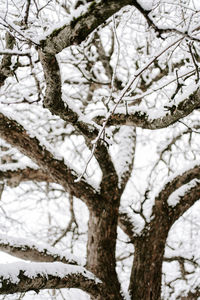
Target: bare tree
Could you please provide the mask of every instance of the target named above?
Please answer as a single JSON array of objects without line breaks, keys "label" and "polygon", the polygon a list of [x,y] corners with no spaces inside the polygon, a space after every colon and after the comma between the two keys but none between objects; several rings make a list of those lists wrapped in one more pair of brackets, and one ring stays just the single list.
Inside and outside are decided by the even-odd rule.
[{"label": "bare tree", "polygon": [[[132,299],[136,300],[181,299],[199,299],[199,256],[178,242],[174,223],[185,224],[185,236],[191,228],[191,240],[195,245],[199,223],[198,218],[190,217],[188,210],[200,199],[199,135],[200,131],[199,114],[200,101],[199,80],[200,27],[199,22],[200,9],[198,1],[180,0],[170,1],[102,0],[98,1],[18,0],[3,0],[0,5],[1,47],[0,84],[1,88],[0,125],[1,148],[0,187],[2,219],[0,242],[0,250],[18,258],[30,261],[0,265],[0,294],[25,293],[32,290],[37,293],[44,289],[56,291],[62,288],[77,288],[87,293],[93,299]],[[38,208],[40,222],[31,230],[27,230],[24,220],[32,217]],[[80,248],[85,245],[86,262],[81,263],[74,255],[62,251],[67,249],[74,253],[74,244],[79,246],[79,256],[85,257]],[[169,265],[176,269],[170,279]],[[84,225],[82,231],[80,223],[88,220],[88,226]],[[15,192],[10,196],[11,188]],[[82,209],[86,217],[81,216]],[[19,238],[13,237],[17,233]]]}]

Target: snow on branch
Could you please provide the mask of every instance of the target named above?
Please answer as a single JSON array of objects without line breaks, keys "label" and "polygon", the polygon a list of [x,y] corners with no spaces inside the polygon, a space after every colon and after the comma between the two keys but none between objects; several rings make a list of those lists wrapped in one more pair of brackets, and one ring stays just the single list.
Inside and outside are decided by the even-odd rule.
[{"label": "snow on branch", "polygon": [[102,282],[93,275],[93,274],[82,267],[69,265],[60,262],[48,263],[28,263],[18,262],[20,263],[0,264],[0,294],[10,294],[20,292],[26,292],[32,290],[38,293],[41,289],[74,288],[78,288],[94,296],[98,296],[100,292],[103,293]]},{"label": "snow on branch", "polygon": [[64,97],[61,90],[61,78],[59,65],[55,55],[47,54],[39,50],[40,61],[42,65],[45,77],[46,86],[44,102],[44,107],[48,109],[54,115],[56,115],[68,123],[72,125],[85,136],[86,139],[90,140],[95,138],[98,133],[98,128],[99,126],[92,121],[87,119],[82,113],[82,112],[77,109],[73,103],[66,99],[63,99]]},{"label": "snow on branch", "polygon": [[200,167],[199,162],[194,162],[193,164],[189,165],[189,167],[188,168],[178,172],[168,179],[161,191],[159,192],[155,198],[159,200],[160,199],[162,199],[162,201],[167,201],[169,197],[174,191],[178,189],[182,186],[188,184],[191,180],[196,179],[200,179]]},{"label": "snow on branch", "polygon": [[166,183],[162,190],[158,194],[155,198],[155,205],[153,210],[155,215],[159,216],[162,210],[164,216],[165,215],[168,219],[168,222],[172,224],[189,208],[198,200],[200,199],[200,167],[197,162],[193,167],[180,173]]},{"label": "snow on branch", "polygon": [[[171,194],[168,199],[168,205],[174,207],[179,203],[186,193],[187,193],[193,188],[200,183],[200,180],[196,179],[193,179],[188,183],[182,186]],[[200,198],[200,195],[199,196]]]},{"label": "snow on branch", "polygon": [[60,250],[43,243],[44,244],[38,244],[34,242],[27,239],[8,236],[4,234],[0,234],[0,251],[2,251],[11,255],[17,257],[21,259],[37,262],[53,262],[57,261],[62,262],[68,264],[79,265],[77,264],[82,265],[82,263],[80,259],[69,253]]},{"label": "snow on branch", "polygon": [[[150,112],[146,109],[141,106],[134,108],[127,113],[125,108],[118,108],[115,113],[111,114],[107,122],[106,126],[121,125],[126,125],[140,127],[146,129],[154,130],[168,127],[178,121],[178,120],[187,116],[195,110],[200,104],[200,91],[199,86],[195,84],[191,88],[187,90],[187,92],[178,99],[177,98],[176,104],[171,104],[170,106],[159,111],[155,111],[154,113]],[[102,116],[94,118],[98,124],[104,124],[105,120]]]},{"label": "snow on branch", "polygon": [[121,126],[118,133],[116,134],[115,139],[117,140],[118,146],[118,151],[116,155],[114,160],[115,168],[116,168],[119,179],[119,187],[123,189],[126,185],[127,182],[130,177],[133,167],[135,151],[136,141],[136,129],[133,127],[125,126]]},{"label": "snow on branch", "polygon": [[[45,96],[44,101],[44,106],[49,109],[50,112],[58,116],[75,127],[84,137],[89,148],[93,148],[92,152],[90,157],[92,158],[93,154],[97,160],[102,171],[103,175],[101,186],[102,191],[108,190],[108,186],[109,187],[113,186],[112,183],[116,184],[117,180],[117,176],[111,159],[110,158],[107,147],[104,142],[98,141],[92,146],[90,142],[98,136],[98,132],[102,128],[94,122],[90,120],[86,117],[76,108],[72,102],[66,101],[67,105],[64,104],[61,88],[61,82],[60,69],[55,55],[47,54],[39,50],[41,64],[42,64],[45,76],[46,86]],[[90,160],[89,159],[83,172],[78,181],[82,178],[85,173],[88,164]],[[109,176],[110,173],[113,176]]]},{"label": "snow on branch", "polygon": [[104,22],[110,17],[117,12],[122,8],[127,5],[133,5],[137,1],[125,0],[112,0],[106,1],[100,0],[102,1],[93,1],[86,11],[87,12],[81,12],[80,10],[80,14],[70,21],[72,22],[62,25],[58,24],[58,27],[53,30],[46,38],[40,41],[40,45],[46,53],[56,54],[60,52],[65,48],[70,46],[79,44],[95,29]]},{"label": "snow on branch", "polygon": [[27,132],[24,127],[17,122],[6,116],[2,113],[0,113],[0,137],[6,141],[11,145],[15,147],[34,162],[46,173],[48,173],[54,182],[60,184],[67,191],[86,202],[87,205],[93,207],[99,196],[96,190],[89,184],[83,179],[78,182],[74,182],[78,177],[76,172],[71,168],[66,165],[63,158],[55,155],[57,153],[52,154],[51,147],[49,152],[47,143],[42,143],[38,137],[35,137]]}]

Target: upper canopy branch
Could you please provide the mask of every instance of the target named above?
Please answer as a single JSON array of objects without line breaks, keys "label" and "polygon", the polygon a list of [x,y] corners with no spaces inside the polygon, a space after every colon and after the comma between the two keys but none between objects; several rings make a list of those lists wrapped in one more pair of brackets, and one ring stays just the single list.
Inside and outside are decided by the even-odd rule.
[{"label": "upper canopy branch", "polygon": [[52,54],[56,54],[60,52],[64,49],[72,45],[76,45],[81,43],[90,33],[100,25],[104,23],[107,19],[120,10],[120,9],[129,4],[134,6],[135,0],[102,0],[97,2],[93,0],[91,4],[88,8],[87,11],[78,17],[73,19],[70,23],[65,25],[62,27],[52,31],[52,33],[43,40],[41,40],[40,44],[44,52]]},{"label": "upper canopy branch", "polygon": [[[125,113],[117,112],[111,115],[110,116],[107,122],[106,126],[121,125],[125,125],[134,126],[146,129],[154,130],[168,127],[176,122],[180,119],[185,117],[191,113],[194,109],[199,107],[200,103],[200,91],[198,87],[195,92],[193,92],[190,96],[185,98],[179,102],[178,106],[173,105],[171,108],[170,106],[168,111],[165,116],[160,117],[153,119],[149,118],[148,112],[138,110],[134,112],[129,114]],[[95,121],[100,124],[104,122],[104,118],[103,120],[102,117],[95,117]]]}]

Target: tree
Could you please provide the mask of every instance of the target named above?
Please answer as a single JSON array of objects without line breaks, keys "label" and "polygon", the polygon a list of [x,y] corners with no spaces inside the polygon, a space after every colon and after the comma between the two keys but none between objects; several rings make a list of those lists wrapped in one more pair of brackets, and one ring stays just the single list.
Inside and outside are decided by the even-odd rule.
[{"label": "tree", "polygon": [[[2,56],[0,70],[1,101],[0,112],[1,160],[0,176],[1,180],[2,221],[0,250],[32,263],[18,262],[0,266],[0,294],[24,293],[32,290],[38,292],[43,289],[77,288],[89,294],[92,299],[125,299],[126,295],[122,293],[122,286],[127,287],[132,300],[182,299],[198,299],[200,291],[198,279],[199,255],[183,247],[178,250],[182,241],[186,242],[186,238],[178,239],[174,225],[178,219],[184,227],[185,238],[192,228],[192,244],[196,242],[197,230],[183,221],[189,218],[185,213],[200,199],[199,130],[199,106],[200,102],[199,87],[199,16],[198,3],[185,0],[172,2],[124,0],[76,1],[41,0],[15,1],[3,0],[1,4]],[[72,255],[64,253],[62,249],[74,250],[74,244],[82,245],[87,237],[86,262],[84,266]],[[32,210],[38,210],[32,202],[37,203],[40,222],[32,232],[22,225],[25,217],[33,217]],[[88,219],[88,227],[81,233],[78,223]],[[175,266],[174,278],[168,278],[169,265]],[[69,221],[65,229],[60,216]],[[37,244],[42,240],[52,245]],[[86,215],[80,221],[82,209]],[[9,236],[11,232],[21,238]],[[130,277],[126,269],[130,267]],[[38,231],[43,225],[44,231]],[[11,189],[15,192],[10,197]]]}]

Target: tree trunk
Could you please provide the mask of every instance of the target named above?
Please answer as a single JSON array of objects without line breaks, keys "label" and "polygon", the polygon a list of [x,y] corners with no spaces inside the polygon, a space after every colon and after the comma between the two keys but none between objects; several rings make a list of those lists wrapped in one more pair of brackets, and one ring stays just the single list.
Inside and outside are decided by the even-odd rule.
[{"label": "tree trunk", "polygon": [[[116,203],[113,205],[108,204],[102,209],[100,213],[90,212],[89,222],[88,227],[88,233],[87,256],[87,268],[102,280],[107,286],[108,294],[106,299],[113,300],[123,299],[120,293],[120,286],[117,275],[116,270],[115,254],[116,246],[117,231],[118,209],[118,203],[114,202]],[[106,300],[100,296],[94,300]]]},{"label": "tree trunk", "polygon": [[129,288],[131,299],[136,300],[161,300],[161,289],[162,269],[162,265],[165,247],[167,237],[169,229],[169,224],[160,218],[160,220],[154,219],[150,225],[150,232],[145,232],[147,233],[135,241],[135,245],[134,243],[135,248],[134,259]]}]

